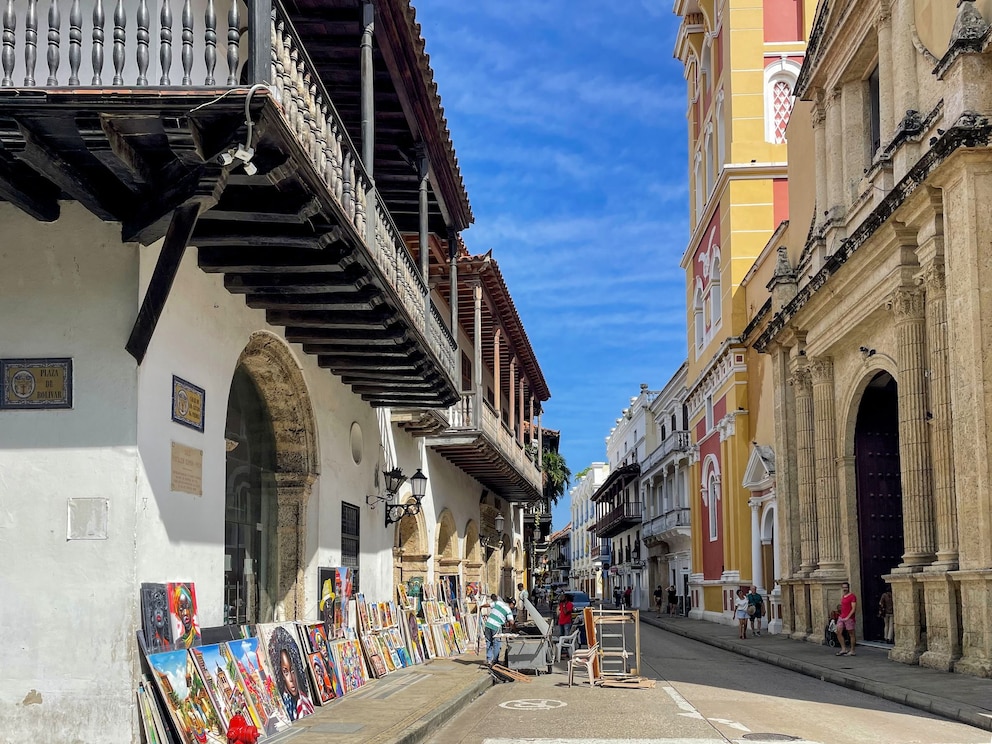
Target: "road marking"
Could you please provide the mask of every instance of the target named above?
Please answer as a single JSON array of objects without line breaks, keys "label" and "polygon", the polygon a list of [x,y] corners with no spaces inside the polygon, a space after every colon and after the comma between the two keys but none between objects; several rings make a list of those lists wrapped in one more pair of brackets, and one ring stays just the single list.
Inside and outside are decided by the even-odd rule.
[{"label": "road marking", "polygon": [[680,716],[702,720],[703,716],[677,691],[672,686],[664,686],[662,689],[672,698],[678,708],[683,711]]},{"label": "road marking", "polygon": [[740,723],[726,719],[718,718],[707,718],[708,721],[721,724],[741,731],[746,733],[750,733],[750,729]]},{"label": "road marking", "polygon": [[500,708],[515,710],[552,710],[568,706],[564,701],[545,699],[521,699],[508,701],[498,704]]}]

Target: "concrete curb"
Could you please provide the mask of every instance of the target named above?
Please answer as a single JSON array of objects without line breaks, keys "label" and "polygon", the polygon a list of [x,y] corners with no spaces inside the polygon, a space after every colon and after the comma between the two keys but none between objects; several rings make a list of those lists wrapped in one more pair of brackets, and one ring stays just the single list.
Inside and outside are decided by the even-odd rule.
[{"label": "concrete curb", "polygon": [[951,700],[931,696],[912,689],[868,679],[777,654],[757,647],[744,648],[728,640],[693,633],[691,627],[683,626],[674,627],[653,622],[648,618],[642,617],[642,622],[665,631],[792,671],[830,683],[921,710],[941,717],[992,732],[992,721],[987,712],[979,708]]},{"label": "concrete curb", "polygon": [[480,679],[464,688],[458,695],[435,708],[428,714],[419,720],[402,736],[394,740],[391,744],[420,744],[450,721],[465,706],[493,686],[494,682],[491,676],[487,671]]}]

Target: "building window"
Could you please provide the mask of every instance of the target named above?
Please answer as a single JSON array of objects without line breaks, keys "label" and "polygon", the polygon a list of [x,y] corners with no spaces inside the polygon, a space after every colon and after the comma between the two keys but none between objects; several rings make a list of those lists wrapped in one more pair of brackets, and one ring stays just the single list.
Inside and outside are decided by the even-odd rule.
[{"label": "building window", "polygon": [[880,147],[880,104],[879,81],[879,70],[877,65],[868,77],[868,89],[869,109],[870,151],[868,154],[868,162],[871,163]]},{"label": "building window", "polygon": [[704,208],[703,184],[702,157],[701,153],[697,152],[695,157],[694,170],[695,219],[696,223],[702,219]]},{"label": "building window", "polygon": [[722,302],[720,280],[720,260],[717,256],[713,262],[710,278],[710,288],[709,286],[711,314],[710,321],[711,329],[714,329],[721,324],[722,316]]},{"label": "building window", "polygon": [[780,59],[765,67],[765,140],[776,145],[786,143],[786,131],[794,104],[793,92],[801,66],[797,62],[788,59]]},{"label": "building window", "polygon": [[360,590],[359,575],[360,540],[360,512],[358,507],[347,503],[342,502],[341,519],[342,565],[351,569],[353,580],[353,592],[357,594]]},{"label": "building window", "polygon": [[708,505],[709,541],[715,541],[718,537],[718,520],[719,510],[718,506],[719,488],[719,482],[715,473],[710,475],[708,486],[708,494],[709,492]]},{"label": "building window", "polygon": [[704,342],[705,331],[703,305],[702,289],[697,289],[694,305],[694,326],[695,344],[698,350],[702,349]]}]

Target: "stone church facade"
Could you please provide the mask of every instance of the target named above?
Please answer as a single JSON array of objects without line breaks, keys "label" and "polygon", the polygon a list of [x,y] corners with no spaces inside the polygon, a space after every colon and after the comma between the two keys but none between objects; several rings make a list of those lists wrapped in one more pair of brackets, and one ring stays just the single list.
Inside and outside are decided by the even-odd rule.
[{"label": "stone church facade", "polygon": [[770,357],[772,364],[782,576],[783,633],[820,643],[831,612],[839,604],[841,583],[849,580],[859,600],[858,638],[881,640],[878,599],[888,586],[895,602],[895,641],[889,657],[897,661],[982,676],[992,676],[992,467],[988,456],[992,431],[992,364],[982,349],[992,347],[992,266],[987,253],[992,240],[992,153],[991,149],[992,2],[937,3],[930,0],[862,0],[818,3],[805,61],[796,85],[797,105],[789,126],[789,227],[778,234],[768,309],[748,330],[747,343]]}]

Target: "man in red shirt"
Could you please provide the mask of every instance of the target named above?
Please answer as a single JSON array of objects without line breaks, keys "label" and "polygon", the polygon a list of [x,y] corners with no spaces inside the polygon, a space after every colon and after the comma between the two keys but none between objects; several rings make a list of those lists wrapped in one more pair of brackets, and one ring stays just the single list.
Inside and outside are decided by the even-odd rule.
[{"label": "man in red shirt", "polygon": [[[836,634],[840,648],[836,655],[843,655],[854,656],[856,643],[855,626],[855,615],[857,602],[856,597],[850,590],[850,584],[846,582],[841,585],[843,592],[840,605],[840,615],[837,621]],[[844,629],[850,635],[850,651],[845,647]]]}]

